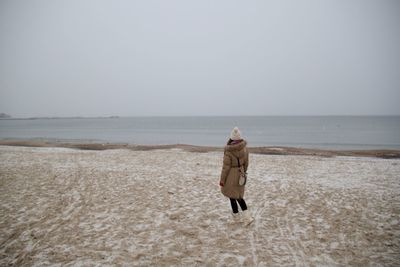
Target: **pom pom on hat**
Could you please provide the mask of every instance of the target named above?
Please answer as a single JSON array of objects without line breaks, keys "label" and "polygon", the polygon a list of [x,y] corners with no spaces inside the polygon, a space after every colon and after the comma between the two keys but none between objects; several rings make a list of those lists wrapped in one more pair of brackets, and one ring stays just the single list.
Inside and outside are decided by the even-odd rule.
[{"label": "pom pom on hat", "polygon": [[234,127],[234,129],[232,131],[230,135],[230,139],[233,140],[240,140],[242,139],[240,129],[239,131],[238,127]]}]

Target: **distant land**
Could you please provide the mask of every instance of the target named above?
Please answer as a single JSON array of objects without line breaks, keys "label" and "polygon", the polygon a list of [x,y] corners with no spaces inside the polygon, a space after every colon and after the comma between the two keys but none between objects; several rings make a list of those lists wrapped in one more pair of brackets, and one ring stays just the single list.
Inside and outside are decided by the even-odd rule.
[{"label": "distant land", "polygon": [[9,115],[4,113],[0,113],[0,119],[20,120],[28,120],[47,119],[81,119],[94,118],[103,119],[110,118],[112,119],[117,118],[121,118],[118,116],[107,116],[89,117],[80,116],[68,117],[35,117],[17,118],[13,118],[13,117]]},{"label": "distant land", "polygon": [[5,113],[0,113],[0,119],[6,119],[13,118],[11,116]]}]

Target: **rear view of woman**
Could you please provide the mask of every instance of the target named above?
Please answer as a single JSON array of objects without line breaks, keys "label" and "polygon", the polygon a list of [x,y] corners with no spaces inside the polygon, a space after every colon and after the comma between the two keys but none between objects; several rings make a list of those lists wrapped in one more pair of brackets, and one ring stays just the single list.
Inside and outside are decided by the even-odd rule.
[{"label": "rear view of woman", "polygon": [[224,149],[224,153],[223,166],[220,181],[221,190],[222,194],[230,199],[234,221],[237,222],[240,220],[239,214],[238,203],[243,213],[243,224],[248,225],[254,220],[249,213],[245,200],[244,201],[245,184],[242,185],[239,183],[240,173],[247,172],[249,161],[249,155],[246,147],[247,143],[246,141],[242,139],[239,129],[236,126],[232,131],[227,144]]}]

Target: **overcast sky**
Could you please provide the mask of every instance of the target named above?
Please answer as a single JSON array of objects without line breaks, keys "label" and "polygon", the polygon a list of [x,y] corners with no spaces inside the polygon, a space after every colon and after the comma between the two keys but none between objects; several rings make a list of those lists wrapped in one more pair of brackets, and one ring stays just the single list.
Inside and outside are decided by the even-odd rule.
[{"label": "overcast sky", "polygon": [[92,0],[63,1],[45,0],[8,1],[0,0],[0,111],[16,117],[43,116],[107,116],[111,115],[130,116],[207,115],[333,115],[400,114],[400,1],[369,0],[295,1],[216,1],[160,0],[130,1]]}]

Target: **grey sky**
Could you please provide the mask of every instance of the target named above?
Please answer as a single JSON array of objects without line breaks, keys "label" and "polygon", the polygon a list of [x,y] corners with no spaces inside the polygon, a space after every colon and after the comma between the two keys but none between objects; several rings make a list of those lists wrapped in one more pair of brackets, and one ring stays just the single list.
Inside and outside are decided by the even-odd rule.
[{"label": "grey sky", "polygon": [[52,0],[32,1],[1,0],[0,5],[0,110],[16,117],[33,116],[102,116],[115,115],[128,116],[179,115],[330,115],[400,114],[400,1],[369,0],[301,1],[174,1],[98,1],[56,1]]}]

